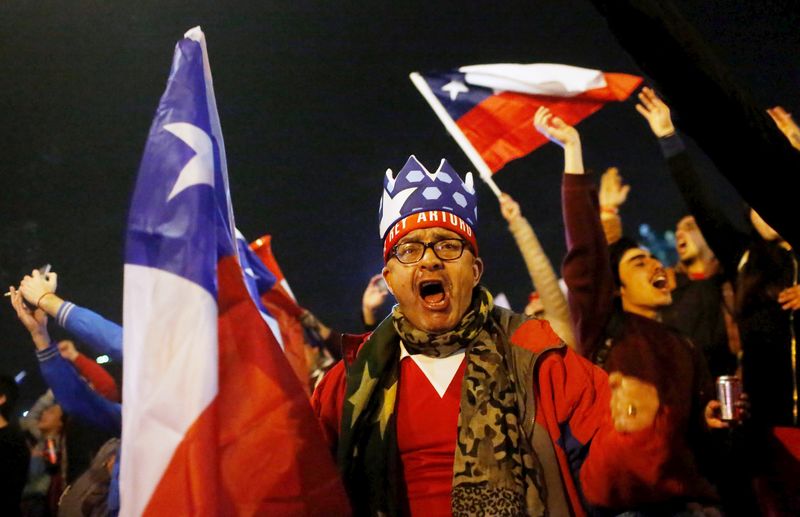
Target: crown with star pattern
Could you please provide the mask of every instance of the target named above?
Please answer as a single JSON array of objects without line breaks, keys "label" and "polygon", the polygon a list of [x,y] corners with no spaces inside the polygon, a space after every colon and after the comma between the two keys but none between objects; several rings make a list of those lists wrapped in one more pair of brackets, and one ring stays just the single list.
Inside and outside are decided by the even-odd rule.
[{"label": "crown with star pattern", "polygon": [[464,182],[446,160],[442,159],[435,173],[430,173],[415,157],[411,155],[401,170],[393,177],[391,169],[387,170],[384,179],[384,188],[379,210],[380,220],[379,229],[380,235],[384,242],[384,258],[386,259],[391,248],[402,236],[414,229],[437,226],[452,230],[466,238],[473,245],[473,251],[477,254],[477,246],[474,229],[477,224],[477,198],[472,173],[467,173]]}]

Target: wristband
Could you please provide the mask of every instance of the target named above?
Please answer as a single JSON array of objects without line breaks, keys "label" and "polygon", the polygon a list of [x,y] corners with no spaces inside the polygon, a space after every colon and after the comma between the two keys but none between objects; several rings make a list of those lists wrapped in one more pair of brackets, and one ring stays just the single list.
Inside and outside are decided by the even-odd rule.
[{"label": "wristband", "polygon": [[36,306],[37,308],[41,309],[40,304],[41,300],[48,295],[54,295],[54,293],[52,292],[47,292],[43,294],[42,294],[37,301]]}]

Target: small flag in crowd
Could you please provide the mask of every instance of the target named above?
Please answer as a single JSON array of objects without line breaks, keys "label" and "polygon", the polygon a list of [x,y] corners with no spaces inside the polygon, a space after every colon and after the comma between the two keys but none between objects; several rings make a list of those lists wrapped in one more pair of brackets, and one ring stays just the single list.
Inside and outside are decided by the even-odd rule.
[{"label": "small flag in crowd", "polygon": [[309,374],[308,361],[306,352],[307,346],[305,332],[299,320],[304,311],[298,304],[281,269],[272,251],[270,235],[265,235],[250,244],[248,250],[259,263],[261,267],[267,270],[274,280],[270,285],[265,284],[258,289],[261,296],[260,300],[270,314],[274,316],[277,320],[284,345],[284,352],[292,368],[303,384],[308,390]]},{"label": "small flag in crowd", "polygon": [[284,349],[281,327],[277,320],[262,302],[262,293],[269,292],[277,284],[277,278],[262,262],[258,256],[251,250],[245,236],[236,228],[236,243],[240,266],[244,274],[245,284],[252,300],[258,309],[262,317],[269,327],[279,345]]},{"label": "small flag in crowd", "polygon": [[122,515],[335,515],[349,513],[347,500],[337,471],[305,393],[248,289],[237,247],[233,211],[230,202],[225,155],[203,32],[192,28],[176,46],[169,78],[152,124],[136,182],[127,230],[124,299],[124,349],[123,424],[120,483]]},{"label": "small flag in crowd", "polygon": [[488,64],[462,67],[451,71],[421,74],[416,72],[409,75],[412,81],[484,179],[498,171],[508,162],[526,155],[548,141],[532,126],[532,119],[539,106],[546,106],[569,125],[574,125],[601,108],[605,103],[625,100],[642,82],[641,77],[625,74],[611,73],[559,64]]}]

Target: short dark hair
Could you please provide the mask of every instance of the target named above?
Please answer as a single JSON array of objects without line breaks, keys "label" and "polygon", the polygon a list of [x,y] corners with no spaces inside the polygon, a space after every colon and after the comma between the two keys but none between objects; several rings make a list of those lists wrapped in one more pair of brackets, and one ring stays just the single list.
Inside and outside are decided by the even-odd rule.
[{"label": "short dark hair", "polygon": [[608,249],[610,261],[609,261],[615,284],[617,288],[621,287],[621,280],[619,274],[619,264],[625,253],[630,249],[637,249],[641,247],[636,241],[628,237],[623,236],[619,240],[608,246]]},{"label": "short dark hair", "polygon": [[0,413],[6,420],[10,419],[19,396],[19,390],[16,382],[13,377],[6,375],[0,375],[0,396],[5,396],[6,400],[0,407]]}]

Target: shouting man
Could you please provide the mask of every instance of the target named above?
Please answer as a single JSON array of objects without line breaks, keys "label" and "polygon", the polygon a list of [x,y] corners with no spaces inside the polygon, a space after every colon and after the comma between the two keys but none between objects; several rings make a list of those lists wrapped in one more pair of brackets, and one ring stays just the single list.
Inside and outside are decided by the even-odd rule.
[{"label": "shouting man", "polygon": [[344,352],[344,359],[327,374],[313,395],[313,405],[337,459],[356,515],[586,515],[583,503],[604,504],[616,490],[615,484],[631,479],[654,480],[665,460],[662,436],[654,432],[663,416],[655,387],[629,376],[610,376],[569,349],[544,320],[530,319],[494,306],[489,292],[479,284],[484,268],[476,241],[477,206],[471,173],[462,181],[445,160],[431,174],[412,156],[396,176],[387,170],[381,207],[380,232],[383,241],[384,279],[399,303],[373,333]]}]

